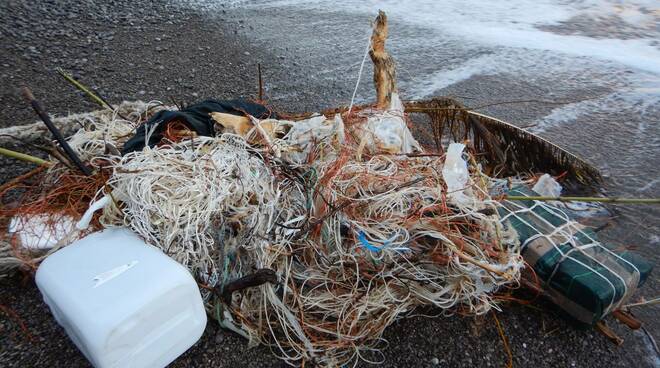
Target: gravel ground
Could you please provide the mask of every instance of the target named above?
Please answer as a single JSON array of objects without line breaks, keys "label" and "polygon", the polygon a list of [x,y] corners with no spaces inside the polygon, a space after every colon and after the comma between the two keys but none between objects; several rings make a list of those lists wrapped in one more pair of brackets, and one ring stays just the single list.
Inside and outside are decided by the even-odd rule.
[{"label": "gravel ground", "polygon": [[[56,75],[54,68],[59,66],[71,72],[114,103],[125,99],[193,101],[207,97],[226,98],[256,95],[256,62],[263,62],[267,93],[275,106],[290,111],[310,111],[343,103],[352,90],[352,82],[316,77],[320,61],[311,57],[300,58],[301,46],[272,38],[268,44],[253,42],[249,34],[255,31],[255,13],[217,10],[212,15],[190,11],[183,7],[142,1],[47,1],[35,2],[4,0],[0,5],[0,82],[4,87],[0,92],[0,128],[34,121],[33,113],[18,96],[15,88],[28,84],[53,116],[95,108]],[[561,367],[659,367],[660,361],[643,333],[628,331],[609,318],[608,323],[625,339],[623,346],[616,347],[594,331],[573,328],[545,305],[530,307],[505,304],[505,311],[498,314],[512,350],[514,366]],[[491,315],[479,321],[461,317],[413,317],[395,323],[385,335],[389,343],[382,357],[385,366],[502,366],[507,358]],[[0,367],[60,366],[87,367],[88,363],[53,320],[31,279],[17,275],[0,281],[0,304],[13,310],[25,324],[31,339],[23,333],[16,319],[0,312]],[[246,341],[209,323],[202,339],[170,366],[262,367],[283,365],[266,347],[249,348]],[[460,88],[480,94],[485,86],[500,85],[491,77],[466,80]],[[0,183],[28,168],[0,158]],[[508,110],[506,118],[523,122],[535,111],[522,108],[518,113]],[[650,333],[657,335],[657,315],[647,313],[642,316],[651,324]],[[510,87],[506,92],[523,96],[536,92]],[[290,23],[296,23],[296,14],[277,14],[281,19],[288,18]]]}]

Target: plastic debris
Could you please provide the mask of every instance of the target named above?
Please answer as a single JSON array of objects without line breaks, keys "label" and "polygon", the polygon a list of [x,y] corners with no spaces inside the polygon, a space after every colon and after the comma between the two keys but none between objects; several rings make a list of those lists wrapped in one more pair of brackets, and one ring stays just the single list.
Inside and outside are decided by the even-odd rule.
[{"label": "plastic debris", "polygon": [[541,176],[536,183],[532,188],[532,190],[542,196],[554,197],[558,197],[561,195],[562,187],[553,177],[546,173]]},{"label": "plastic debris", "polygon": [[465,193],[468,184],[469,178],[467,163],[462,156],[465,145],[460,143],[451,143],[448,148],[442,171],[443,178],[447,186],[447,195],[455,204],[465,204],[469,202],[469,199]]},{"label": "plastic debris", "polygon": [[341,144],[345,144],[345,130],[343,121],[340,114],[336,114],[333,119],[329,119],[322,115],[314,116],[308,119],[292,122],[285,122],[290,128],[288,132],[282,139],[285,144],[285,157],[294,164],[306,164],[312,159],[318,159],[325,160],[329,158],[328,155],[332,155],[337,151]]},{"label": "plastic debris", "polygon": [[47,258],[38,269],[36,276],[37,285],[55,318],[86,357],[98,368],[125,366],[136,367],[164,367],[184,352],[200,338],[206,326],[207,318],[197,285],[187,270],[155,248],[148,245],[127,229],[117,228],[94,233],[75,242]]},{"label": "plastic debris", "polygon": [[37,215],[25,215],[12,218],[10,222],[8,232],[18,237],[19,243],[23,248],[31,250],[38,250],[51,249],[67,238],[75,240],[75,238],[70,238],[77,233],[74,224],[74,220],[70,217],[65,215],[57,216],[50,216],[43,214]]},{"label": "plastic debris", "polygon": [[378,112],[369,116],[362,132],[364,141],[367,148],[374,152],[385,152],[394,154],[403,153],[410,153],[422,150],[419,144],[414,138],[408,127],[404,118],[403,106],[397,94],[393,92],[390,108],[383,112]]},{"label": "plastic debris", "polygon": [[110,204],[111,199],[110,195],[106,195],[99,200],[94,202],[90,204],[90,206],[80,219],[76,224],[76,228],[80,230],[84,230],[88,228],[93,216],[95,212],[105,207],[109,202]]}]

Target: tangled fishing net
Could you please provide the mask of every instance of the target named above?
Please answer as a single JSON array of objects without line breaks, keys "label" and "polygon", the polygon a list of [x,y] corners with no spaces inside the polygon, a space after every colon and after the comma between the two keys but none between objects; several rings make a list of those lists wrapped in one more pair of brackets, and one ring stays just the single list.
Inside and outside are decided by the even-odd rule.
[{"label": "tangled fishing net", "polygon": [[[329,118],[319,115],[302,121],[252,120],[252,129],[244,136],[228,133],[215,137],[198,137],[184,133],[186,140],[167,133],[160,145],[120,156],[119,151],[151,106],[141,105],[125,120],[116,113],[82,116],[82,127],[68,140],[73,149],[96,169],[92,177],[84,177],[62,164],[39,169],[35,180],[48,180],[46,185],[25,184],[20,208],[7,212],[13,216],[48,215],[55,229],[64,217],[77,220],[92,201],[106,200],[102,215],[94,216],[89,231],[112,226],[126,226],[188,268],[200,283],[209,311],[222,325],[258,343],[272,345],[288,363],[313,362],[327,367],[372,358],[386,327],[418,306],[433,305],[447,313],[482,314],[497,306],[493,296],[501,287],[518,282],[522,262],[516,235],[500,222],[496,211],[500,203],[489,196],[489,180],[476,165],[470,165],[469,184],[457,194],[448,191],[443,174],[444,154],[420,155],[391,153],[419,148],[415,141],[384,146],[377,127],[384,123],[368,109]],[[5,267],[35,265],[51,251],[34,253],[7,240],[2,249]],[[395,133],[405,128],[405,115],[388,112],[381,119],[402,119]],[[237,288],[237,281],[252,277],[261,281]],[[72,229],[66,241],[85,235],[85,231]]]},{"label": "tangled fishing net", "polygon": [[[470,165],[469,184],[459,196],[448,192],[443,173],[444,155],[417,156],[386,153],[363,139],[371,113],[364,112],[344,117],[351,123],[345,128],[341,114],[329,119],[321,115],[299,122],[253,120],[254,128],[243,137],[233,134],[171,141],[120,157],[108,153],[107,144],[120,148],[127,124],[80,132],[71,139],[78,151],[110,173],[108,181],[98,187],[97,200],[105,196],[109,201],[99,220],[102,226],[126,226],[188,268],[200,282],[209,311],[222,325],[256,342],[271,345],[290,363],[308,361],[329,367],[374,357],[366,353],[376,349],[386,327],[418,306],[433,305],[447,313],[482,314],[497,306],[492,295],[506,285],[517,283],[522,265],[516,234],[498,221],[497,209],[500,204],[489,196],[489,180],[476,165]],[[235,288],[235,281],[265,275],[256,287]],[[283,129],[266,129],[260,124],[277,125]]]},{"label": "tangled fishing net", "polygon": [[126,155],[117,163],[107,187],[111,192],[113,203],[106,208],[102,221],[107,226],[128,225],[150,243],[155,244],[198,276],[217,282],[218,275],[217,270],[224,253],[234,254],[241,247],[262,246],[269,227],[282,193],[264,160],[239,136],[225,135],[219,138],[202,137],[196,140],[193,147],[190,143],[175,143]]},{"label": "tangled fishing net", "polygon": [[[517,285],[523,263],[516,234],[497,216],[500,203],[489,196],[490,181],[468,151],[456,156],[470,164],[462,185],[450,184],[443,170],[448,160],[444,153],[423,154],[407,127],[407,117],[399,110],[380,113],[367,108],[328,117],[321,115],[298,121],[252,119],[246,134],[223,133],[216,137],[198,137],[180,126],[166,129],[161,144],[121,156],[119,152],[138,124],[148,116],[151,105],[141,105],[131,112],[98,114],[81,117],[81,128],[68,140],[72,148],[95,169],[94,175],[85,178],[61,163],[43,168],[32,180],[47,182],[12,185],[14,192],[24,185],[20,209],[9,210],[5,215],[20,216],[47,214],[53,228],[66,215],[71,232],[58,246],[103,227],[126,226],[188,268],[200,284],[209,313],[223,325],[256,343],[270,344],[289,363],[311,362],[328,367],[375,358],[385,328],[419,306],[435,306],[447,314],[479,315],[498,307],[493,295],[508,285]],[[39,261],[54,250],[34,253],[17,245],[15,239],[3,242],[1,266],[35,268]],[[105,201],[102,213],[89,218],[92,227],[81,231],[71,225],[94,202]]]},{"label": "tangled fishing net", "polygon": [[[138,121],[142,121],[155,112],[167,108],[158,102],[145,103],[137,101],[121,103],[115,111],[101,110],[83,114],[74,114],[61,118],[55,119],[54,123],[65,132],[71,131],[72,127],[78,127],[69,138],[68,142],[74,151],[95,170],[93,175],[85,176],[71,167],[51,157],[53,164],[43,165],[2,185],[0,191],[0,198],[4,204],[0,209],[0,218],[9,231],[0,241],[0,278],[17,268],[34,272],[40,261],[63,246],[91,231],[102,228],[96,218],[92,223],[92,227],[87,231],[77,231],[74,226],[75,220],[81,216],[109,178],[111,172],[110,167],[120,158],[118,150],[133,133]],[[23,129],[31,135],[32,126],[28,126]],[[30,139],[29,135],[21,138]]]}]

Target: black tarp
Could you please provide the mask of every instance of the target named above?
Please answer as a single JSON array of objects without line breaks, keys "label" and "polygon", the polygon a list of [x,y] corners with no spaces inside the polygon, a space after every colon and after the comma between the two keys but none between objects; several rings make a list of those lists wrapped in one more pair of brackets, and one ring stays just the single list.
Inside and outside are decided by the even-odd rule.
[{"label": "black tarp", "polygon": [[277,115],[263,105],[241,99],[234,100],[207,100],[190,106],[178,111],[163,110],[157,113],[146,122],[138,127],[134,136],[127,141],[122,150],[122,155],[141,150],[145,147],[145,139],[148,132],[153,131],[149,138],[148,145],[152,147],[158,144],[163,137],[163,132],[170,121],[179,121],[201,136],[215,136],[215,123],[209,114],[212,112],[220,112],[243,116],[247,113],[259,119],[272,118],[277,118]]}]

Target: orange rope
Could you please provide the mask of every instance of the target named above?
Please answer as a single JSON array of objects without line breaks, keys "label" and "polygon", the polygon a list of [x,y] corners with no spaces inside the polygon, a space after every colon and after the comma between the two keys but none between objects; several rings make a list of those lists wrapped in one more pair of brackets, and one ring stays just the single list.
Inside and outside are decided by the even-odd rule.
[{"label": "orange rope", "polygon": [[27,327],[24,322],[17,313],[10,308],[0,304],[0,311],[1,311],[8,315],[9,317],[14,319],[18,324],[21,330],[30,342],[35,342],[35,339],[33,335],[32,335]]},{"label": "orange rope", "polygon": [[494,318],[499,334],[503,343],[504,348],[508,358],[508,361],[506,367],[508,368],[512,368],[513,364],[513,358],[511,350],[509,346],[508,341],[505,335],[502,327],[494,311],[492,311],[492,314]]},{"label": "orange rope", "polygon": [[[0,217],[11,217],[19,215],[29,215],[48,214],[52,215],[54,223],[57,216],[67,215],[78,219],[87,209],[90,203],[109,178],[110,172],[106,170],[99,170],[89,177],[67,170],[53,181],[48,172],[37,172],[33,175],[38,175],[33,183],[26,184],[21,181],[17,181],[6,187],[0,194],[0,201],[11,191],[23,191],[19,201],[20,205],[15,208],[0,207]],[[92,224],[98,226],[98,216]]]}]

